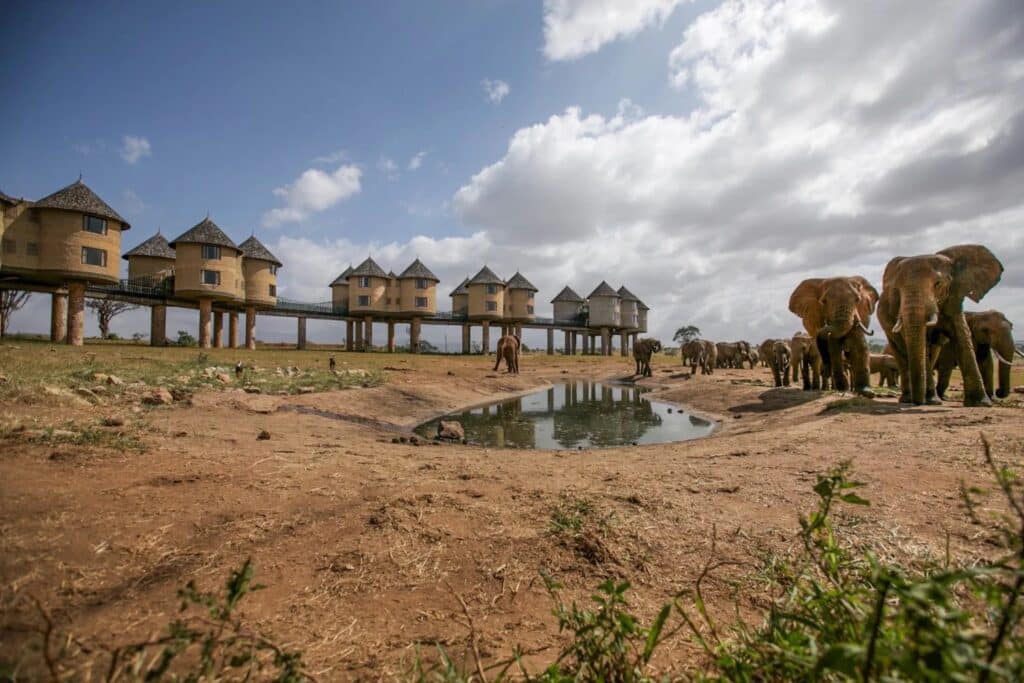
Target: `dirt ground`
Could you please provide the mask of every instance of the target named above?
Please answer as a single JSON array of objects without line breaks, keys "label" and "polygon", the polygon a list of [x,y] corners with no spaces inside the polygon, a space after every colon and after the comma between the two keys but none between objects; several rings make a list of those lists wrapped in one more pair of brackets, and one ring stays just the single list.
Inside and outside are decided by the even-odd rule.
[{"label": "dirt ground", "polygon": [[[728,621],[736,606],[752,615],[763,599],[755,569],[766,554],[784,552],[798,541],[797,515],[813,507],[815,475],[849,458],[872,506],[856,510],[859,532],[879,553],[911,560],[931,555],[967,558],[986,554],[984,538],[966,519],[958,494],[960,482],[989,487],[978,438],[983,431],[999,458],[1020,468],[1024,462],[1024,410],[1017,398],[990,409],[965,409],[956,405],[901,408],[891,396],[869,402],[832,394],[771,387],[769,370],[719,370],[712,376],[691,376],[671,358],[659,358],[650,384],[656,396],[722,422],[711,438],[683,443],[576,451],[529,451],[397,442],[416,425],[439,414],[572,378],[620,378],[633,370],[628,359],[525,356],[519,377],[495,373],[486,358],[371,355],[387,377],[381,386],[295,395],[250,394],[236,388],[201,390],[168,406],[144,406],[128,392],[117,399],[0,402],[0,579],[6,592],[35,595],[59,624],[83,641],[112,645],[147,636],[167,624],[177,611],[176,591],[190,580],[212,590],[249,556],[265,589],[246,598],[242,613],[281,642],[299,648],[319,680],[392,679],[409,673],[419,649],[441,644],[460,661],[471,647],[461,597],[473,621],[482,658],[494,661],[521,647],[530,663],[550,662],[562,642],[539,571],[547,571],[565,586],[568,598],[585,599],[607,576],[629,580],[631,605],[647,620],[671,597],[689,588],[713,554],[738,563],[711,577],[707,589],[713,612]],[[574,543],[552,530],[552,511],[582,499],[592,504],[599,533],[591,543]],[[67,446],[27,437],[36,428],[69,423],[114,430],[124,438]],[[660,652],[658,666],[665,668],[700,657],[695,645],[681,638]],[[14,660],[26,637],[9,631],[0,636],[3,659]],[[358,368],[366,356],[338,354],[348,367]],[[102,428],[99,420],[115,417],[125,425]],[[8,355],[4,375],[18,374]]]}]

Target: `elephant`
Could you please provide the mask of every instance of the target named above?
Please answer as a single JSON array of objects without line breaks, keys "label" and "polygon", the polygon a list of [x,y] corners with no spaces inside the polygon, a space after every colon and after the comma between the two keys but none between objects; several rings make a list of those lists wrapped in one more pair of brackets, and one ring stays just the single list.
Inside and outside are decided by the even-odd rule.
[{"label": "elephant", "polygon": [[705,340],[699,340],[703,347],[702,364],[701,366],[702,374],[713,374],[717,364],[717,345],[711,341]]},{"label": "elephant", "polygon": [[636,374],[646,377],[652,377],[652,372],[650,362],[653,354],[661,351],[662,346],[659,340],[655,339],[646,338],[640,339],[634,343],[633,354],[636,365]]},{"label": "elephant", "polygon": [[680,349],[680,353],[683,365],[689,365],[691,369],[691,375],[696,374],[698,366],[703,370],[705,365],[706,351],[703,340],[693,339],[684,344]]},{"label": "elephant", "polygon": [[776,387],[786,386],[790,386],[790,376],[791,354],[789,346],[785,340],[775,340],[772,345],[771,350],[770,363]]},{"label": "elephant", "polygon": [[517,335],[511,334],[500,336],[497,342],[496,351],[496,363],[493,371],[497,371],[503,359],[505,360],[507,372],[514,374],[519,374],[519,362],[521,343],[520,339]]},{"label": "elephant", "polygon": [[741,341],[739,342],[720,342],[716,344],[717,352],[717,361],[718,367],[729,368],[743,368],[743,361],[750,361],[750,343]]},{"label": "elephant", "polygon": [[[1010,394],[1011,373],[1014,356],[1018,354],[1024,356],[1016,347],[1014,343],[1012,323],[999,311],[990,310],[982,312],[965,312],[964,315],[971,332],[974,349],[986,394],[990,399],[995,397],[1004,398]],[[936,392],[939,398],[943,399],[952,371],[958,364],[958,350],[956,344],[948,344],[943,346],[939,354],[937,363],[938,377]],[[993,376],[994,364],[998,365],[998,389],[993,393]]]},{"label": "elephant", "polygon": [[862,276],[805,279],[797,286],[790,297],[789,310],[801,318],[808,334],[814,339],[821,358],[823,372],[831,377],[833,389],[843,392],[851,388],[847,376],[852,380],[852,390],[865,397],[873,399],[874,395],[870,388],[869,351],[866,337],[875,334],[865,325],[870,322],[879,298],[877,290]]},{"label": "elephant", "polygon": [[822,361],[814,339],[805,333],[797,332],[790,341],[793,382],[802,379],[803,390],[811,390],[828,389],[829,377],[822,372]]},{"label": "elephant", "polygon": [[752,370],[760,361],[760,351],[756,348],[751,348],[749,354]]},{"label": "elephant", "polygon": [[880,377],[878,386],[882,387],[887,386],[894,388],[898,386],[899,367],[894,356],[889,354],[873,354],[869,355],[870,372],[873,374],[879,373]]},{"label": "elephant", "polygon": [[918,405],[942,403],[935,393],[933,369],[944,341],[951,341],[955,346],[964,384],[964,406],[991,406],[991,401],[985,391],[970,329],[963,311],[963,301],[966,297],[977,303],[1000,281],[1004,268],[994,254],[984,245],[966,244],[949,247],[933,254],[894,258],[887,264],[883,276],[883,290],[878,309],[878,318],[893,349],[900,371],[901,402]]}]

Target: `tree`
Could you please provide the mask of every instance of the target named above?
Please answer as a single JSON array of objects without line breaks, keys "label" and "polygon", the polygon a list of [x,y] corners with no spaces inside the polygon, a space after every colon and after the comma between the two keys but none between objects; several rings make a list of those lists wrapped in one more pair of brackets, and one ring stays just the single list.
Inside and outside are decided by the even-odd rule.
[{"label": "tree", "polygon": [[30,293],[22,291],[5,289],[0,291],[0,337],[6,335],[10,319],[13,314],[24,306],[30,297]]},{"label": "tree", "polygon": [[701,333],[699,328],[693,325],[686,325],[677,329],[673,337],[673,340],[681,344],[681,345],[693,340],[699,338]]},{"label": "tree", "polygon": [[106,339],[110,336],[110,323],[114,317],[124,312],[138,308],[134,304],[108,299],[89,299],[86,304],[87,308],[96,312],[100,331],[101,338]]}]

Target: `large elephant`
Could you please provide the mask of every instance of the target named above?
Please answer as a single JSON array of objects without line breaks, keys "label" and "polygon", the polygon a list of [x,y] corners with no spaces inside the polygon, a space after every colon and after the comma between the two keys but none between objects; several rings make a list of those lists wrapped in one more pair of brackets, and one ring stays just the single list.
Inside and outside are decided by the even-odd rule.
[{"label": "large elephant", "polygon": [[[1005,398],[1010,392],[1012,366],[1015,353],[1024,356],[1014,345],[1013,324],[999,311],[991,310],[983,312],[965,312],[964,315],[971,332],[975,355],[981,374],[986,394],[990,399],[994,397]],[[955,343],[949,343],[941,347],[937,363],[938,376],[936,394],[943,399],[953,370],[958,364],[959,351]],[[995,364],[998,364],[998,388],[993,392],[993,373]]]},{"label": "large elephant", "polygon": [[823,374],[821,357],[814,339],[805,333],[796,333],[790,342],[793,382],[798,381],[798,374],[804,390],[811,390],[828,389],[828,376]]},{"label": "large elephant", "polygon": [[790,386],[790,376],[791,352],[788,343],[784,340],[775,340],[772,344],[769,362],[773,375],[775,387]]},{"label": "large elephant", "polygon": [[720,342],[716,344],[717,354],[717,362],[719,367],[728,368],[742,368],[744,362],[750,362],[750,343],[741,341],[739,342]]},{"label": "large elephant", "polygon": [[847,374],[851,376],[854,391],[870,399],[875,394],[870,390],[869,351],[866,336],[874,334],[867,327],[879,298],[877,290],[861,275],[829,278],[811,278],[800,283],[791,295],[788,308],[803,320],[806,331],[815,340],[825,374],[831,377],[833,388],[839,391],[850,389]]},{"label": "large elephant", "polygon": [[706,340],[699,340],[703,347],[703,363],[701,367],[702,374],[713,374],[714,370],[717,366],[717,345],[713,342]]},{"label": "large elephant", "polygon": [[711,356],[711,351],[715,351],[715,346],[710,342],[698,339],[695,339],[688,342],[681,347],[681,354],[684,360],[684,365],[688,364],[691,369],[691,375],[696,374],[698,366],[701,370],[702,374],[712,374],[714,366],[714,361],[710,360]]},{"label": "large elephant", "polygon": [[652,376],[652,372],[650,364],[653,354],[659,352],[662,347],[658,339],[640,339],[634,343],[633,354],[636,365],[636,374],[646,377]]},{"label": "large elephant", "polygon": [[957,245],[932,254],[894,258],[887,264],[883,277],[883,290],[878,309],[878,318],[889,340],[900,368],[901,401],[917,404],[941,403],[935,392],[933,369],[944,341],[951,341],[955,347],[964,383],[964,406],[990,406],[975,353],[971,332],[963,311],[963,301],[966,297],[978,303],[1000,280],[1004,269],[1001,263],[989,249],[981,245]]},{"label": "large elephant", "polygon": [[496,363],[493,371],[497,371],[503,358],[506,363],[506,368],[508,373],[519,374],[519,360],[521,344],[520,338],[516,335],[504,335],[498,339],[496,350]]}]

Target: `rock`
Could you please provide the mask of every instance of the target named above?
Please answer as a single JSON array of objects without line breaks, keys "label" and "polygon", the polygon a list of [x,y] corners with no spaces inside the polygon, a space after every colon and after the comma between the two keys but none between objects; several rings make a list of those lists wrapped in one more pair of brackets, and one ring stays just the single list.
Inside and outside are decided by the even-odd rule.
[{"label": "rock", "polygon": [[0,374],[0,383],[7,383],[10,379],[5,375]]},{"label": "rock", "polygon": [[447,370],[447,375],[450,376],[455,376],[455,374],[453,371],[449,370],[448,372]]},{"label": "rock", "polygon": [[173,403],[174,398],[170,391],[162,387],[158,387],[142,398],[142,403],[149,405],[168,405]]},{"label": "rock", "polygon": [[438,425],[437,432],[438,439],[460,442],[465,438],[465,434],[464,429],[460,422],[453,420],[441,420]]},{"label": "rock", "polygon": [[419,443],[419,438],[416,436],[412,436],[410,437],[409,438],[409,443],[410,443],[414,445],[418,445]]},{"label": "rock", "polygon": [[203,369],[201,374],[206,378],[212,378],[217,371],[217,367],[212,367],[207,367]]},{"label": "rock", "polygon": [[1013,387],[1012,392],[1017,393],[1024,394],[1024,385],[1021,386]]},{"label": "rock", "polygon": [[75,391],[77,395],[81,396],[89,400],[94,401],[98,401],[99,397],[91,390],[85,387],[78,387]]},{"label": "rock", "polygon": [[61,429],[54,429],[50,434],[50,438],[73,438],[76,436],[75,432],[69,430]]},{"label": "rock", "polygon": [[257,436],[257,440],[270,440],[271,434],[266,430],[261,430]]},{"label": "rock", "polygon": [[109,380],[109,375],[102,373],[94,373],[92,376],[93,381],[105,383]]},{"label": "rock", "polygon": [[250,394],[259,394],[263,392],[258,386],[248,385],[242,388],[244,392]]},{"label": "rock", "polygon": [[126,384],[123,380],[117,376],[110,374],[105,380],[107,384],[116,386],[120,386]]},{"label": "rock", "polygon": [[42,393],[49,396],[59,397],[66,396],[67,392],[61,388],[47,385],[42,387]]},{"label": "rock", "polygon": [[191,377],[188,375],[180,375],[175,378],[176,383],[186,384],[191,381]]},{"label": "rock", "polygon": [[125,422],[123,418],[116,416],[110,416],[103,419],[102,425],[106,427],[117,427],[124,426]]},{"label": "rock", "polygon": [[302,386],[297,388],[297,394],[310,394],[315,392],[315,388],[311,386]]},{"label": "rock", "polygon": [[220,382],[224,384],[228,384],[232,382],[231,376],[226,373],[222,372],[215,373],[215,378]]},{"label": "rock", "polygon": [[91,391],[95,394],[104,394],[108,393],[108,389],[106,385],[96,385],[91,387]]}]

